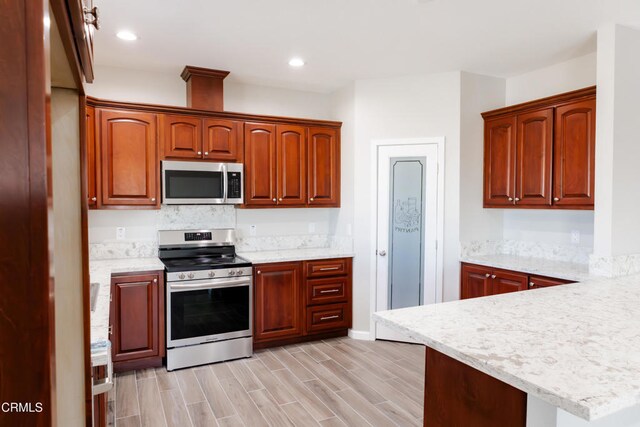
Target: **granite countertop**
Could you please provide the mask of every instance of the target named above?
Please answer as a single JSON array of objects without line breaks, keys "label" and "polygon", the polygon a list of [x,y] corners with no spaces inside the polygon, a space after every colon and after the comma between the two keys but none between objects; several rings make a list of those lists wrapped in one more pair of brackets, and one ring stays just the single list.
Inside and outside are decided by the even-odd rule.
[{"label": "granite countertop", "polygon": [[460,258],[460,262],[475,264],[526,273],[573,281],[580,281],[597,278],[598,277],[589,274],[589,268],[588,264],[573,263],[569,262],[551,260],[540,258],[498,254],[493,254],[489,255],[467,255]]},{"label": "granite countertop", "polygon": [[104,353],[109,348],[105,344],[108,338],[111,274],[118,273],[145,271],[153,271],[164,270],[164,264],[157,258],[130,258],[128,259],[91,260],[89,264],[90,272],[90,283],[99,283],[99,289],[94,311],[92,311],[90,316],[91,328],[90,334],[91,334],[92,361],[97,366],[104,358]]},{"label": "granite countertop", "polygon": [[255,264],[310,260],[319,259],[344,258],[351,258],[355,255],[352,252],[334,248],[311,248],[309,249],[299,249],[281,250],[265,251],[243,252],[238,253],[238,256],[246,259]]},{"label": "granite countertop", "polygon": [[374,313],[374,320],[443,353],[583,419],[594,420],[640,404],[640,275],[609,279],[594,279],[580,283],[425,306]]}]

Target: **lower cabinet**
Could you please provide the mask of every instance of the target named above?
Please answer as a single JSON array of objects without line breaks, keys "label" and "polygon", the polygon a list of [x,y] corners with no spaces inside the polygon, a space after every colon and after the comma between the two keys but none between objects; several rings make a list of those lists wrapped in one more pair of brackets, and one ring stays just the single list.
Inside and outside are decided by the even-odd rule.
[{"label": "lower cabinet", "polygon": [[164,293],[163,272],[145,272],[141,273],[113,275],[111,282],[110,337],[112,348],[112,359],[115,372],[161,366],[165,352]]},{"label": "lower cabinet", "polygon": [[[108,424],[107,414],[108,396],[107,392],[96,395],[93,396],[93,427],[106,427]],[[106,368],[103,364],[102,366],[97,366],[92,368],[92,376],[94,382],[106,377]]]},{"label": "lower cabinet", "polygon": [[256,349],[336,336],[344,336],[351,325],[351,290],[352,278],[350,258],[295,262],[260,264],[254,266],[254,345]]},{"label": "lower cabinet", "polygon": [[570,281],[539,276],[531,276],[525,273],[505,270],[484,266],[462,263],[461,276],[461,299],[466,299],[485,296],[519,291],[530,289],[574,283]]}]

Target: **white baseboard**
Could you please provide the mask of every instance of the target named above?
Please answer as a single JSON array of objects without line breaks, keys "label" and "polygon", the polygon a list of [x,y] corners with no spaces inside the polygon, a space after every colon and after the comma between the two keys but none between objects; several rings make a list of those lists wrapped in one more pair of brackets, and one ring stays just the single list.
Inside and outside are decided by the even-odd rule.
[{"label": "white baseboard", "polygon": [[362,340],[372,340],[371,335],[369,331],[361,331],[350,329],[348,331],[348,336],[353,339]]}]

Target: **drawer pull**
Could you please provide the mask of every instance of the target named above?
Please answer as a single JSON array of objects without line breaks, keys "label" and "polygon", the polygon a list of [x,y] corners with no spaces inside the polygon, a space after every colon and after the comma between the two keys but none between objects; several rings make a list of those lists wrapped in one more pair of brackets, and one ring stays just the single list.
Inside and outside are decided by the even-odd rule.
[{"label": "drawer pull", "polygon": [[337,315],[334,315],[330,316],[325,316],[320,318],[321,321],[333,319],[339,318],[341,316]]},{"label": "drawer pull", "polygon": [[320,293],[322,294],[331,293],[335,293],[341,291],[338,289],[333,289],[329,290],[321,290]]},{"label": "drawer pull", "polygon": [[336,266],[332,267],[325,267],[318,269],[321,271],[328,271],[337,270],[341,268],[340,266]]}]

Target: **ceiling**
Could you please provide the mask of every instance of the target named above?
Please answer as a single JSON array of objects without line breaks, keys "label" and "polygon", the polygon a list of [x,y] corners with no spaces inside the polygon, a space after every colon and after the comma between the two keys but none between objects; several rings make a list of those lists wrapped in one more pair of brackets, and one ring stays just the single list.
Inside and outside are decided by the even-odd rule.
[{"label": "ceiling", "polygon": [[[596,46],[596,29],[609,19],[628,24],[640,23],[640,8],[634,0],[289,0],[93,0],[100,7],[102,27],[95,36],[95,64],[172,73],[178,78],[184,64],[228,70],[235,81],[324,92],[332,91],[353,80],[459,70],[503,77],[508,77],[593,52]],[[140,38],[134,42],[125,42],[114,36],[121,29],[133,30]],[[302,57],[307,64],[299,69],[290,68],[287,61],[294,56]]]}]

